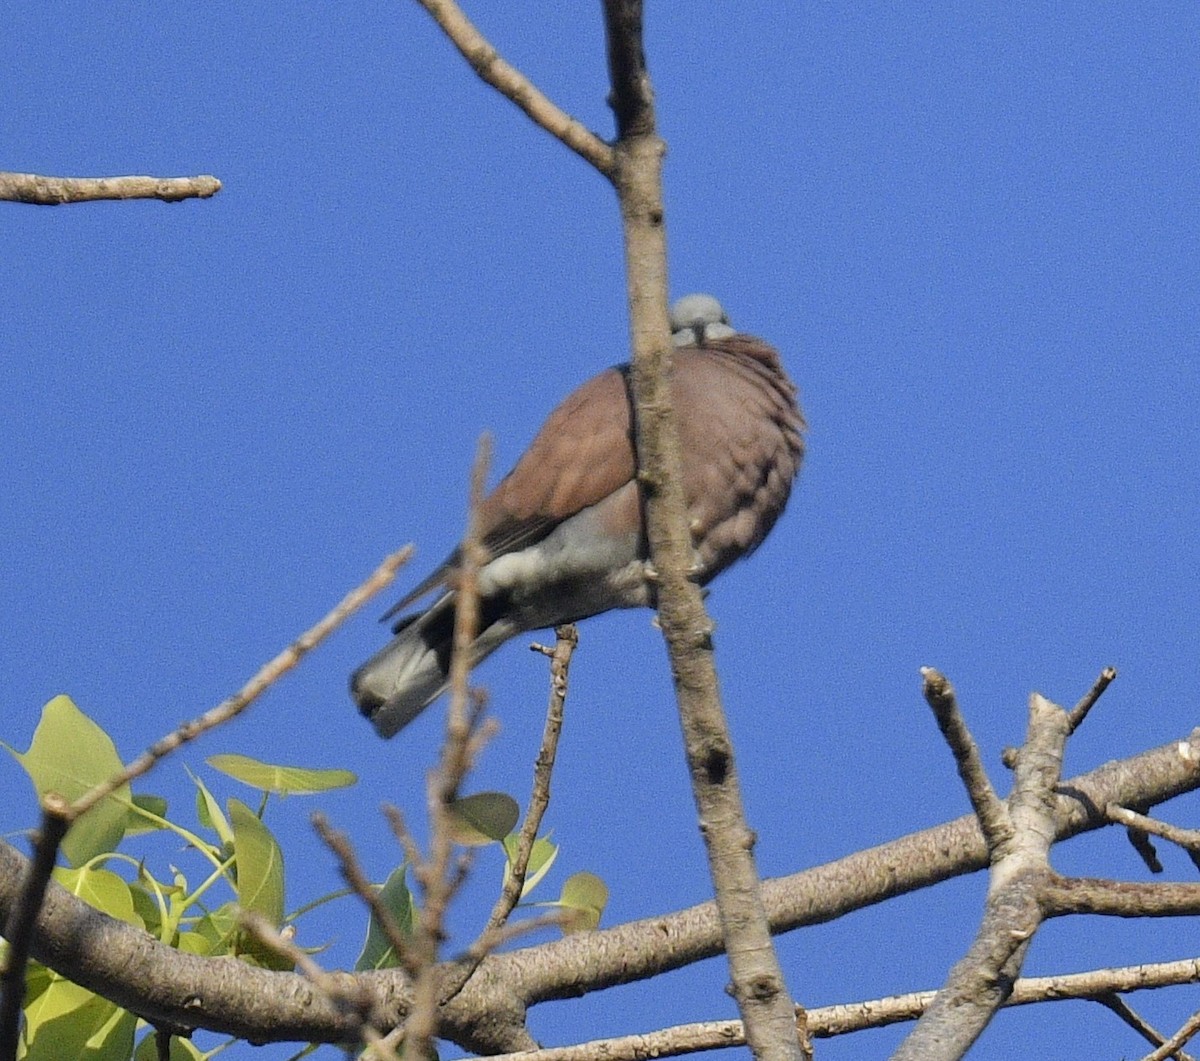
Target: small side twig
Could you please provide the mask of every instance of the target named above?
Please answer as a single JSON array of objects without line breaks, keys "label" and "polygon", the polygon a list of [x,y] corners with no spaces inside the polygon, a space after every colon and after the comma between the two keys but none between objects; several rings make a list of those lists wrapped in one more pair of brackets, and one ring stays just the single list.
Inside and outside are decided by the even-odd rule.
[{"label": "small side twig", "polygon": [[[1200,869],[1200,830],[1185,829],[1144,815],[1122,806],[1110,803],[1105,808],[1105,814],[1110,820],[1126,826],[1130,831],[1132,840],[1134,834],[1141,836],[1148,834],[1156,835],[1183,848],[1196,866]],[[1158,873],[1162,872],[1162,867],[1155,855],[1151,867],[1152,871]],[[1153,846],[1149,848],[1153,855]]]},{"label": "small side twig", "polygon": [[1184,1058],[1188,1055],[1181,1053],[1181,1048],[1195,1036],[1200,1030],[1200,1011],[1192,1015],[1177,1032],[1164,1042],[1156,1049],[1144,1057],[1141,1061],[1165,1061],[1171,1057]]},{"label": "small side twig", "polygon": [[330,973],[321,968],[315,960],[274,928],[264,917],[244,910],[240,919],[244,928],[266,947],[291,961],[304,976],[341,1011],[353,1019],[363,1042],[383,1061],[400,1061],[398,1056],[372,1022],[372,996],[353,975]]},{"label": "small side twig", "polygon": [[391,913],[380,899],[379,892],[365,876],[349,839],[345,834],[332,828],[324,814],[316,812],[311,817],[312,824],[322,840],[338,860],[340,874],[349,886],[368,908],[379,924],[393,949],[402,967],[413,977],[419,969],[419,964],[408,939]]},{"label": "small side twig", "polygon": [[331,633],[370,598],[391,583],[397,571],[412,555],[412,546],[407,546],[388,557],[367,580],[351,592],[321,620],[265,665],[234,695],[197,719],[187,722],[158,741],[120,773],[92,789],[74,802],[71,808],[72,817],[76,818],[131,781],[147,773],[162,759],[183,745],[236,717]]},{"label": "small side twig", "polygon": [[[1140,1035],[1156,1049],[1164,1045],[1169,1040],[1143,1018],[1119,995],[1112,993],[1095,999],[1115,1014],[1126,1024]],[[1171,1055],[1178,1061],[1196,1061],[1191,1056],[1178,1049]]]},{"label": "small side twig", "polygon": [[1090,690],[1084,695],[1068,713],[1069,733],[1074,733],[1085,719],[1092,708],[1117,676],[1117,671],[1112,665],[1103,669]]},{"label": "small side twig", "polygon": [[555,104],[519,71],[506,62],[472,23],[453,0],[418,0],[466,60],[478,76],[521,109],[530,119],[605,175],[610,175],[614,166],[614,152],[610,145]]},{"label": "small side twig", "polygon": [[[1073,734],[1083,722],[1094,705],[1117,676],[1117,670],[1109,665],[1103,669],[1089,690],[1068,713],[1068,735]],[[1012,747],[1005,747],[1000,755],[1002,763],[1011,769],[1015,766],[1019,749]]]},{"label": "small side twig", "polygon": [[[563,721],[563,710],[566,698],[570,662],[578,641],[578,631],[573,623],[556,628],[556,643],[553,648],[537,645],[530,646],[550,657],[551,683],[546,719],[538,755],[535,761],[532,793],[524,821],[518,835],[517,846],[503,889],[494,906],[486,926],[445,981],[441,1001],[443,1005],[459,993],[473,974],[484,957],[513,934],[504,932],[507,920],[516,906],[523,891],[530,856],[550,798],[550,783]],[[528,922],[517,927],[520,932],[528,931],[535,922]],[[555,923],[556,917],[534,919],[537,922]]]},{"label": "small side twig", "polygon": [[977,747],[964,721],[958,706],[954,689],[948,679],[933,667],[922,667],[924,696],[950,749],[990,850],[995,851],[1012,838],[1012,827],[1007,811],[991,785]]},{"label": "small side twig", "polygon": [[37,205],[59,205],[87,201],[140,199],[157,199],[168,203],[191,198],[209,198],[221,190],[221,182],[211,175],[165,178],[146,176],[84,177],[58,177],[16,172],[0,172],[0,200]]},{"label": "small side twig", "polygon": [[479,531],[479,509],[484,495],[491,441],[485,434],[480,440],[472,471],[467,529],[460,551],[461,563],[456,582],[454,639],[450,668],[450,702],[447,715],[446,735],[437,768],[430,772],[427,783],[427,801],[431,830],[429,857],[414,864],[414,874],[424,893],[414,935],[414,1001],[404,1028],[405,1054],[414,1058],[431,1057],[433,1040],[438,1028],[440,973],[437,963],[446,912],[451,899],[465,877],[465,864],[452,865],[454,848],[452,808],[479,744],[471,739],[477,732],[485,700],[470,695],[469,676],[473,661],[473,645],[479,630],[479,570],[487,558]]}]

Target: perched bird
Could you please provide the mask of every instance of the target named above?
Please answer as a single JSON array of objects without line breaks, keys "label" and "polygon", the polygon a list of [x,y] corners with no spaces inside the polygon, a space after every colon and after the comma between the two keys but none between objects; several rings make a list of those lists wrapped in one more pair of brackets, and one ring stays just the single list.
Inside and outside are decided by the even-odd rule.
[{"label": "perched bird", "polygon": [[[653,605],[654,588],[647,576],[648,553],[636,475],[629,365],[618,365],[585,382],[552,413],[516,466],[481,503],[477,517],[487,559],[479,571],[480,627],[471,652],[476,663],[518,634],[591,616],[611,609]],[[695,550],[695,577],[702,585],[758,547],[783,511],[802,458],[804,421],[796,403],[796,391],[773,348],[758,339],[733,331],[719,303],[709,295],[688,295],[671,307],[675,348],[670,380],[683,451],[683,482]],[[454,576],[461,556],[458,550],[391,610],[385,620],[432,591],[439,593],[430,608],[397,621],[392,641],[351,675],[351,695],[382,737],[390,737],[406,725],[447,687],[455,608]]]}]

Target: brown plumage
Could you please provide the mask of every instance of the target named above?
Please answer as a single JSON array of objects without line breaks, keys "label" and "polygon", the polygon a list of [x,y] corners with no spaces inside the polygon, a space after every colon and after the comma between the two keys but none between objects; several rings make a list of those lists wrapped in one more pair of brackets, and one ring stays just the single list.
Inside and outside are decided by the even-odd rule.
[{"label": "brown plumage", "polygon": [[[628,365],[609,369],[582,385],[554,410],[519,462],[480,506],[480,530],[488,558],[480,571],[481,626],[473,651],[476,662],[519,633],[587,617],[609,609],[653,604],[652,586],[645,577],[646,546],[637,487]],[[773,348],[756,338],[733,333],[716,301],[707,296],[687,296],[671,311],[677,346],[670,380],[682,443],[684,488],[696,554],[695,577],[702,585],[757,548],[783,511],[803,455],[803,420],[796,404],[796,392]],[[350,683],[355,700],[383,736],[392,736],[444,690],[447,680],[455,594],[447,588],[459,556],[455,553],[388,613],[388,617],[436,588],[442,594],[427,611],[400,620],[393,641],[356,671]]]}]

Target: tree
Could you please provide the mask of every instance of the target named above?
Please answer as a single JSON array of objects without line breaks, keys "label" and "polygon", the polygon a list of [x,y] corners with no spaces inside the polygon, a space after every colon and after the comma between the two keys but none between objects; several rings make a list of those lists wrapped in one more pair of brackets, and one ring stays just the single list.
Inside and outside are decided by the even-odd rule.
[{"label": "tree", "polygon": [[[1178,785],[1180,785],[1180,781],[1176,780],[1170,782],[1170,784],[1167,791],[1175,791]],[[797,994],[803,997],[803,987],[797,989]],[[706,946],[712,947],[712,940],[709,940]],[[1136,799],[1135,803],[1136,802],[1142,802],[1141,799]],[[1146,798],[1146,802],[1150,802],[1147,796]],[[976,855],[976,859],[978,859],[978,849]],[[1176,754],[1175,759],[1178,760],[1178,756]],[[1184,766],[1188,766],[1186,762],[1184,762]],[[635,318],[635,329],[636,327],[636,320]],[[702,952],[703,954],[703,947]]]}]

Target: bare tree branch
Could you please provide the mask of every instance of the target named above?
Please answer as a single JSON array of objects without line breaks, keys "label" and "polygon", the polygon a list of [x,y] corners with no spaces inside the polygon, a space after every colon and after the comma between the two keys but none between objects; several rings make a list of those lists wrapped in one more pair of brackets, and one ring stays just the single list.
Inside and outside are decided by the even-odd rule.
[{"label": "bare tree branch", "polygon": [[995,793],[982,762],[977,746],[962,717],[952,684],[940,673],[932,667],[922,667],[924,697],[932,710],[940,730],[954,756],[959,775],[965,787],[990,849],[995,850],[1012,839],[1012,827],[1004,804]]},{"label": "bare tree branch", "polygon": [[[243,963],[200,958],[169,948],[78,900],[52,881],[38,915],[31,956],[77,983],[156,1023],[177,1027],[202,1027],[251,1039],[339,1042],[354,1037],[354,1030],[298,976],[253,968]],[[529,1049],[524,1023],[527,1008],[540,1002],[647,978],[720,954],[723,935],[714,902],[489,957],[460,995],[442,1009],[441,1035],[478,1054]],[[791,876],[763,882],[763,896],[773,933],[828,921],[853,911],[986,866],[988,854],[976,818],[970,815]],[[1121,761],[1114,761],[1059,785],[1055,814],[1056,835],[1059,840],[1110,825],[1102,809],[1109,803],[1149,807],[1200,787],[1200,733]],[[399,969],[359,974],[374,994],[380,1028],[401,1024],[411,1002],[411,987]],[[0,919],[10,917],[28,861],[10,845],[0,842]]]},{"label": "bare tree branch", "polygon": [[[1003,815],[1002,828],[993,823],[988,831],[991,862],[988,893],[980,929],[966,955],[955,966],[910,1035],[893,1055],[894,1061],[952,1061],[963,1056],[1010,995],[1033,936],[1044,919],[1047,880],[1053,876],[1047,859],[1055,834],[1056,789],[1069,727],[1067,712],[1035,693],[1030,698],[1027,738],[1017,757],[1013,792],[1006,807],[985,805],[984,812]],[[964,771],[960,757],[960,770],[970,789],[969,771]]]},{"label": "bare tree branch", "polygon": [[82,815],[102,800],[133,780],[145,774],[167,755],[205,733],[235,718],[275,682],[294,667],[312,650],[370,598],[391,583],[399,567],[412,556],[412,546],[407,546],[388,557],[367,580],[351,592],[321,620],[265,665],[234,695],[197,719],[188,722],[158,741],[119,774],[97,786],[74,802],[71,808],[73,818]]},{"label": "bare tree branch", "polygon": [[39,912],[56,863],[58,851],[72,821],[69,806],[63,798],[52,792],[42,796],[42,819],[34,844],[34,857],[25,864],[15,901],[7,918],[0,921],[8,948],[0,975],[0,1059],[16,1058],[18,1050],[21,1014],[26,990],[25,976]]},{"label": "bare tree branch", "polygon": [[1165,1061],[1169,1058],[1185,1056],[1180,1053],[1181,1048],[1200,1031],[1200,1011],[1193,1014],[1177,1032],[1156,1049],[1142,1059],[1142,1061]]},{"label": "bare tree branch", "polygon": [[[1114,993],[1094,999],[1115,1014],[1125,1023],[1140,1035],[1156,1049],[1167,1043],[1168,1037],[1159,1032],[1139,1015],[1123,998]],[[1178,1061],[1195,1061],[1194,1057],[1177,1048],[1171,1055]]]},{"label": "bare tree branch", "polygon": [[[494,1056],[490,1061],[591,1061],[600,1057],[608,1061],[641,1061],[746,1044],[742,1022],[733,1019],[672,1026],[652,1032]],[[1019,979],[1005,1004],[1006,1008],[1047,1002],[1093,1000],[1111,1008],[1122,1003],[1115,992],[1165,987],[1200,982],[1200,958],[1175,962],[1097,970],[1075,974]],[[918,1019],[935,996],[935,991],[924,991],[854,1003],[817,1007],[806,1011],[812,1038],[828,1038]],[[1156,1046],[1168,1041],[1136,1017],[1131,1026]],[[1178,1061],[1192,1061],[1181,1053]]]},{"label": "bare tree branch", "polygon": [[800,1014],[800,1027],[771,939],[753,854],[753,834],[746,824],[730,735],[720,698],[713,653],[712,628],[699,587],[689,579],[694,553],[682,483],[682,458],[669,381],[672,348],[667,309],[668,293],[662,178],[663,141],[657,136],[653,94],[643,48],[641,0],[604,0],[613,108],[618,130],[614,179],[622,213],[632,336],[631,374],[638,469],[650,554],[656,580],[658,618],[671,661],[687,760],[723,930],[732,981],[731,991],[746,1025],[749,1044],[755,1058],[792,1061],[810,1053]]},{"label": "bare tree branch", "polygon": [[464,57],[478,76],[519,107],[530,119],[588,162],[604,175],[611,177],[614,161],[613,148],[581,123],[559,108],[521,73],[505,61],[466,16],[453,0],[418,0]]},{"label": "bare tree branch", "polygon": [[[1116,804],[1110,804],[1106,809],[1107,816],[1113,821],[1127,827],[1131,834],[1145,838],[1147,834],[1157,835],[1183,848],[1196,866],[1200,869],[1200,830],[1186,829],[1152,818]],[[1152,861],[1151,872],[1162,873],[1162,867],[1153,851],[1153,846],[1149,845]],[[1149,844],[1148,838],[1144,843]]]},{"label": "bare tree branch", "polygon": [[1076,704],[1068,713],[1069,727],[1070,733],[1074,733],[1086,718],[1092,708],[1117,676],[1117,669],[1109,665],[1103,669],[1092,687]]},{"label": "bare tree branch", "polygon": [[444,978],[442,1005],[459,993],[484,957],[504,940],[503,930],[523,891],[530,856],[550,798],[550,784],[562,725],[571,657],[578,643],[578,631],[573,623],[556,628],[556,645],[551,649],[539,645],[531,646],[550,656],[551,686],[543,735],[534,767],[533,787],[527,811],[518,836],[516,850],[508,869],[501,894],[497,899],[486,926],[451,973]]},{"label": "bare tree branch", "polygon": [[168,203],[191,198],[209,198],[221,190],[221,182],[213,176],[163,178],[146,176],[88,177],[55,177],[26,173],[0,172],[0,201],[10,201],[38,205],[58,205],[87,201],[142,199],[157,199]]}]

